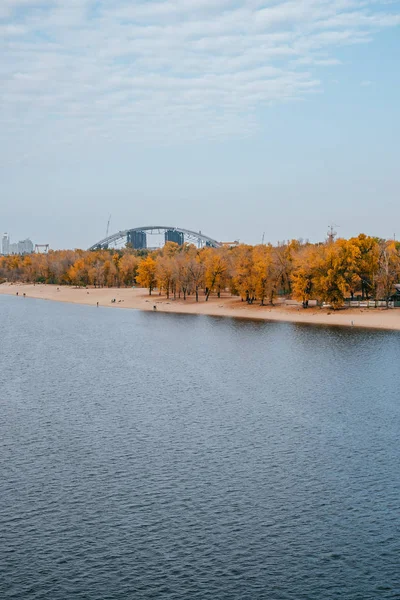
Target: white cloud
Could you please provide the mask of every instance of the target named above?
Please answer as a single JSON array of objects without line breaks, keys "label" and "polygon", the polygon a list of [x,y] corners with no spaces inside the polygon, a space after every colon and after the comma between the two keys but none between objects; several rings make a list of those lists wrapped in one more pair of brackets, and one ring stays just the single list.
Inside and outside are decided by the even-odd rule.
[{"label": "white cloud", "polygon": [[340,62],[335,53],[340,46],[369,42],[380,28],[400,25],[400,16],[384,2],[369,0],[188,0],[142,1],[116,0],[112,3],[101,0],[2,0],[0,10],[0,122],[4,152],[19,143],[24,146],[78,141],[88,137],[139,142],[158,142],[251,135],[257,128],[256,112],[270,104],[301,98],[321,90],[320,68],[340,67]]}]

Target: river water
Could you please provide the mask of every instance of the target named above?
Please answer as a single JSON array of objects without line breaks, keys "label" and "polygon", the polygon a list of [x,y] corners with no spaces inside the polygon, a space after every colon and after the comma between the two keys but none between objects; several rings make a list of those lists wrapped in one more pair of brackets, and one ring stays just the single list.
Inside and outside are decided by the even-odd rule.
[{"label": "river water", "polygon": [[117,600],[121,599],[248,600],[362,600],[400,597],[400,333],[257,322],[90,307],[0,296],[0,598],[24,600]]}]

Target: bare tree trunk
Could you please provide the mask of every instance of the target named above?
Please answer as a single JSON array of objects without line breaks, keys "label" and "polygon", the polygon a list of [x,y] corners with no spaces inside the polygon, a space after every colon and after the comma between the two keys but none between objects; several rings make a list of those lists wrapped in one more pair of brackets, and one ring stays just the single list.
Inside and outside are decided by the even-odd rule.
[{"label": "bare tree trunk", "polygon": [[207,287],[206,301],[208,301],[211,291],[213,288],[215,284],[215,276],[212,282],[212,283],[208,289]]}]

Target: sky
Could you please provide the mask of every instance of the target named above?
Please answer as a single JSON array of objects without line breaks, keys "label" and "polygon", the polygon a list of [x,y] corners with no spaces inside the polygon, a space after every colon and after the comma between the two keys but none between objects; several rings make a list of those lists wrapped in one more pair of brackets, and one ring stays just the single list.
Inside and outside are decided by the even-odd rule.
[{"label": "sky", "polygon": [[35,243],[49,243],[52,248],[87,248],[104,237],[111,213],[110,232],[152,224],[177,226],[202,232],[221,241],[262,242],[299,238],[317,241],[324,239],[329,225],[334,225],[340,236],[347,237],[363,232],[382,237],[400,236],[400,0],[0,0],[0,230],[9,232],[13,241],[30,237]]}]

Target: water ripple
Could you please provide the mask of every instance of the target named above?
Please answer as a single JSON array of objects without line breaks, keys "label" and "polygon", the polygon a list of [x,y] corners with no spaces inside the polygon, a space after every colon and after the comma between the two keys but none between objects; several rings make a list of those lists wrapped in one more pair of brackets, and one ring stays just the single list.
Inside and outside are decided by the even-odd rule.
[{"label": "water ripple", "polygon": [[395,333],[248,322],[212,318],[119,311],[0,297],[0,532],[0,599],[47,600],[189,599],[194,600],[367,600],[400,598],[400,448],[398,441],[400,418],[400,335]]}]

